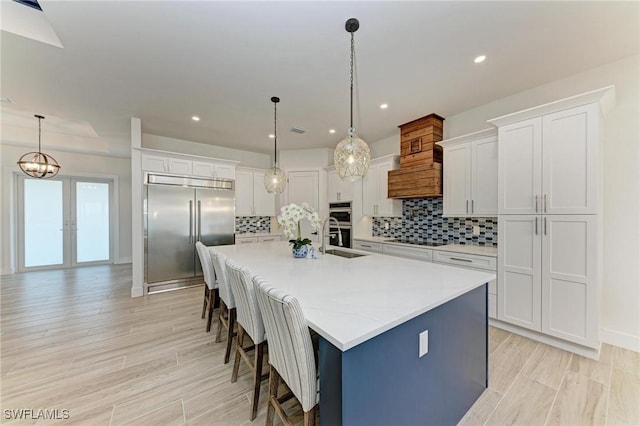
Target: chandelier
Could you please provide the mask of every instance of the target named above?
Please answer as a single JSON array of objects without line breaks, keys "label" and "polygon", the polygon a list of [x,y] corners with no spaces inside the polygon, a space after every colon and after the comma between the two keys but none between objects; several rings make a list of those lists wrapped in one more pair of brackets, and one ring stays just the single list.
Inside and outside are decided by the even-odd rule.
[{"label": "chandelier", "polygon": [[21,156],[17,164],[23,172],[29,176],[36,178],[51,178],[57,175],[60,169],[60,165],[58,163],[52,156],[41,151],[41,120],[46,117],[39,115],[33,115],[38,119],[39,127],[38,148],[38,152],[29,152]]},{"label": "chandelier", "polygon": [[366,142],[357,136],[353,123],[353,84],[354,54],[355,50],[354,45],[354,32],[358,30],[359,26],[359,21],[354,18],[349,18],[345,24],[345,30],[351,34],[350,80],[350,126],[348,130],[347,135],[336,147],[334,154],[334,163],[337,173],[343,180],[350,181],[355,181],[364,177],[367,173],[370,161],[370,150]]}]

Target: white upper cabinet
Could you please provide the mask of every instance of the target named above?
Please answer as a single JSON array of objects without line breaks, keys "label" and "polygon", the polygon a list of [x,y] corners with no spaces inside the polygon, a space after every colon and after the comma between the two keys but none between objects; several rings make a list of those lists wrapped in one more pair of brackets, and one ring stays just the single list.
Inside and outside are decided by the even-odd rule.
[{"label": "white upper cabinet", "polygon": [[541,179],[542,128],[542,121],[539,117],[521,122],[499,127],[499,154],[498,191],[499,214],[535,214],[540,212],[542,177]]},{"label": "white upper cabinet", "polygon": [[[499,126],[499,163],[498,184],[499,214],[598,214],[598,202],[600,110],[606,106],[606,99],[614,96],[610,87],[488,121]],[[591,103],[579,104],[587,101]]]},{"label": "white upper cabinet", "polygon": [[268,193],[264,186],[264,176],[265,170],[255,169],[237,168],[235,172],[236,178],[235,196],[236,198],[236,216],[275,216],[276,210],[276,202],[275,195]]},{"label": "white upper cabinet", "polygon": [[543,198],[542,205],[543,213],[554,214],[597,214],[598,176],[599,161],[598,156],[599,147],[598,143],[599,131],[598,104],[591,104],[586,106],[563,111],[553,114],[545,115],[542,120],[542,194]]},{"label": "white upper cabinet", "polygon": [[202,157],[195,157],[200,159],[194,159],[187,155],[175,153],[166,153],[162,151],[144,150],[142,154],[142,170],[150,172],[161,172],[187,176],[214,178],[235,179],[235,166],[236,162],[232,161],[212,159],[208,160]]},{"label": "white upper cabinet", "polygon": [[144,171],[160,172],[164,172],[183,175],[192,175],[193,171],[192,166],[192,161],[183,159],[167,157],[155,155],[143,154],[142,157],[142,167]]},{"label": "white upper cabinet", "polygon": [[402,216],[402,201],[398,199],[390,199],[387,197],[388,191],[388,171],[399,168],[399,156],[392,155],[371,160],[367,175],[363,179],[363,214],[369,216]]},{"label": "white upper cabinet", "polygon": [[459,217],[482,216],[497,216],[498,172],[498,157],[497,134],[495,129],[486,130],[438,142],[443,148],[444,161],[443,180],[443,215]]},{"label": "white upper cabinet", "polygon": [[328,202],[340,202],[353,201],[354,193],[354,182],[343,181],[333,167],[327,169],[327,196]]}]

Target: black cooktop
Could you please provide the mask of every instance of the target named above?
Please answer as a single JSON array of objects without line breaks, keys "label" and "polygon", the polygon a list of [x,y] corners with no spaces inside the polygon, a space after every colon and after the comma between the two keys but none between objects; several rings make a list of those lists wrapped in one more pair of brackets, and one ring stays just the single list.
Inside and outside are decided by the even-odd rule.
[{"label": "black cooktop", "polygon": [[425,246],[435,247],[440,246],[447,244],[448,243],[429,241],[423,241],[407,239],[388,239],[387,242],[394,242],[406,244]]}]

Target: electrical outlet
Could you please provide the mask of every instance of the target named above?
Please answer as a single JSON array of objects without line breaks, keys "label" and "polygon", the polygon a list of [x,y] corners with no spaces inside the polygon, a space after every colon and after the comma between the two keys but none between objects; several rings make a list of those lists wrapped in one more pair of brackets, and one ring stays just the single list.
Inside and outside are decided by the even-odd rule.
[{"label": "electrical outlet", "polygon": [[480,227],[478,225],[474,225],[473,228],[473,234],[474,236],[478,236],[480,233]]},{"label": "electrical outlet", "polygon": [[388,222],[385,222],[384,225],[385,230],[389,230],[390,228],[390,226]]},{"label": "electrical outlet", "polygon": [[425,330],[419,334],[419,357],[421,357],[427,354],[428,352],[428,330]]},{"label": "electrical outlet", "polygon": [[260,227],[261,225],[261,221],[257,221],[256,224],[257,227]]}]

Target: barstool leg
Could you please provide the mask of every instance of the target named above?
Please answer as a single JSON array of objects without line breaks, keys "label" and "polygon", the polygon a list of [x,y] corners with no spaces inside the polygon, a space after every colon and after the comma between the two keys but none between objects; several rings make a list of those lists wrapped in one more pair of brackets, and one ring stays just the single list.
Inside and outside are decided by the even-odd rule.
[{"label": "barstool leg", "polygon": [[236,319],[236,308],[233,308],[228,311],[228,323],[227,338],[226,349],[225,353],[224,364],[227,364],[229,361],[231,350],[232,344],[235,325]]}]

